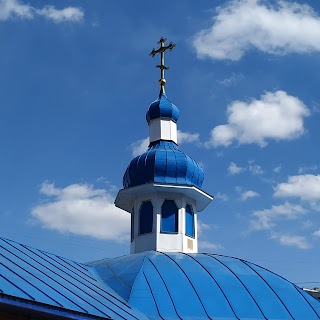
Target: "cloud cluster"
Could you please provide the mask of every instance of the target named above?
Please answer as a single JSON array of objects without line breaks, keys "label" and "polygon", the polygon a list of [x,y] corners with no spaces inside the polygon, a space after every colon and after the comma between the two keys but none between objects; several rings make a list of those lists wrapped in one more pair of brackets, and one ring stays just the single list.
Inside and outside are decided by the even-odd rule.
[{"label": "cloud cluster", "polygon": [[247,191],[242,191],[240,195],[240,199],[241,201],[245,201],[251,198],[258,197],[260,196],[260,194],[252,190],[245,190]]},{"label": "cloud cluster", "polygon": [[50,20],[56,23],[65,22],[78,22],[82,20],[84,16],[83,10],[77,7],[68,7],[61,9],[57,9],[53,6],[49,5],[42,8],[43,9],[38,9],[30,5],[18,0],[0,0],[0,21],[5,21],[10,19],[16,17],[23,19],[32,19],[36,16],[41,16]]},{"label": "cloud cluster", "polygon": [[206,250],[215,251],[220,251],[224,249],[224,247],[222,245],[208,241],[206,241],[200,240],[198,244],[199,248],[201,252]]},{"label": "cloud cluster", "polygon": [[287,220],[296,219],[300,217],[301,215],[305,215],[308,211],[300,205],[293,204],[288,202],[283,203],[285,204],[279,205],[274,205],[269,209],[259,210],[252,213],[253,218],[250,222],[251,229],[256,230],[269,230],[273,228],[276,224],[278,220],[283,219]]},{"label": "cloud cluster", "polygon": [[264,172],[261,166],[256,164],[254,161],[249,161],[248,164],[249,165],[245,167],[241,167],[236,164],[237,163],[231,162],[227,170],[230,176],[231,175],[236,175],[246,171],[248,171],[253,175],[260,175],[264,173]]},{"label": "cloud cluster", "polygon": [[274,197],[296,197],[301,199],[301,200],[313,202],[314,201],[320,201],[320,175],[305,174],[305,175],[290,176],[287,182],[278,184],[275,188]]},{"label": "cloud cluster", "polygon": [[305,237],[301,236],[293,235],[288,235],[272,234],[272,239],[278,240],[280,244],[287,246],[291,246],[296,247],[300,249],[306,249],[310,248],[310,245]]},{"label": "cloud cluster", "polygon": [[[132,154],[133,156],[137,156],[145,152],[148,148],[149,142],[149,138],[145,138],[137,141],[131,144]],[[182,144],[185,143],[191,143],[198,142],[199,140],[199,134],[197,133],[193,133],[183,132],[179,130],[177,131],[178,143]]]},{"label": "cloud cluster", "polygon": [[[314,211],[320,211],[320,175],[306,174],[303,175],[289,176],[287,182],[280,183],[275,186],[273,196],[279,198],[296,198],[303,202],[300,204],[294,204],[286,201],[284,204],[270,207],[272,209],[259,210],[252,213],[253,218],[250,222],[251,230],[268,230],[271,234],[271,238],[277,240],[281,245],[294,246],[300,249],[306,249],[310,247],[310,244],[305,236],[291,235],[286,235],[281,233],[275,232],[277,224],[281,220],[287,220],[298,219],[304,216],[309,212]],[[310,221],[306,221],[301,224],[304,228],[314,227]],[[315,237],[320,237],[320,230],[316,230],[311,234]]]},{"label": "cloud cluster", "polygon": [[311,7],[306,4],[302,4],[282,0],[275,0],[273,5],[261,0],[234,0],[229,2],[224,6],[219,7],[213,20],[213,25],[207,29],[201,31],[195,36],[193,44],[199,57],[208,57],[212,59],[240,60],[247,51],[254,49],[270,54],[277,55],[284,55],[290,53],[320,52],[320,17]]},{"label": "cloud cluster", "polygon": [[232,162],[231,162],[227,170],[230,175],[234,175],[239,174],[244,171],[246,170],[246,168],[238,166],[236,163]]},{"label": "cloud cluster", "polygon": [[115,207],[113,198],[108,191],[101,189],[96,189],[92,186],[87,184],[73,184],[63,188],[58,188],[52,183],[44,182],[40,189],[40,193],[44,196],[45,202],[33,208],[31,214],[43,227],[54,230],[89,236],[100,239],[104,239],[117,241],[121,241],[129,239],[130,225],[130,215],[122,210]]},{"label": "cloud cluster", "polygon": [[260,100],[253,100],[249,102],[235,101],[230,104],[227,111],[228,115],[228,123],[224,125],[220,125],[214,128],[211,132],[211,136],[210,141],[206,142],[206,147],[229,146],[235,141],[241,144],[250,144],[255,143],[262,147],[267,145],[267,140],[271,139],[276,140],[288,140],[296,138],[300,136],[304,133],[304,117],[309,116],[310,112],[303,102],[296,97],[288,95],[285,91],[278,91],[274,92],[267,92],[261,96]]}]

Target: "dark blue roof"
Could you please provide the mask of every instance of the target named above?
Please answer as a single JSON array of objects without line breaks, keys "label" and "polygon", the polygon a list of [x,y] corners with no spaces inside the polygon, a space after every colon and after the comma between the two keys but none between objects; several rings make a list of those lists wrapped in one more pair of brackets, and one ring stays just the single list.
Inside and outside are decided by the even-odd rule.
[{"label": "dark blue roof", "polygon": [[123,187],[127,188],[149,183],[163,183],[181,185],[195,186],[201,189],[204,177],[204,172],[200,165],[194,160],[178,149],[178,147],[174,142],[168,141],[158,141],[150,146],[148,150],[141,155],[134,158],[127,168],[123,178]]},{"label": "dark blue roof", "polygon": [[160,118],[167,118],[172,120],[176,122],[178,120],[179,116],[179,110],[174,104],[169,101],[167,97],[164,93],[160,93],[158,99],[151,103],[148,110],[146,114],[146,119],[148,123],[153,119]]},{"label": "dark blue roof", "polygon": [[255,264],[239,259],[220,255],[206,254],[163,253],[152,251],[117,258],[99,261],[92,264],[104,282],[115,291],[134,308],[139,310],[151,319],[208,319],[231,320],[239,319],[254,320],[266,319],[273,320],[309,320],[320,319],[320,303],[295,285],[281,277]]},{"label": "dark blue roof", "polygon": [[44,312],[68,315],[74,319],[94,319],[98,318],[127,319],[148,319],[139,312],[132,309],[123,298],[122,298],[101,280],[97,275],[93,267],[83,264],[74,262],[64,258],[11,241],[6,239],[0,238],[0,304],[13,305],[25,308]]}]

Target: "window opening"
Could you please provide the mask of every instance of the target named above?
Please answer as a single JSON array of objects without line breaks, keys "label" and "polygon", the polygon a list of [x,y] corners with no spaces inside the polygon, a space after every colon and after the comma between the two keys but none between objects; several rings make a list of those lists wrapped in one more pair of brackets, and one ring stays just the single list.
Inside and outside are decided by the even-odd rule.
[{"label": "window opening", "polygon": [[186,206],[185,215],[186,227],[185,234],[190,237],[195,237],[195,228],[194,213],[191,206],[188,203]]},{"label": "window opening", "polygon": [[177,233],[178,231],[178,209],[174,201],[172,200],[165,200],[161,208],[161,232],[166,233]]},{"label": "window opening", "polygon": [[146,201],[144,202],[143,202],[140,208],[139,221],[139,234],[142,234],[151,233],[153,228],[153,206],[151,202],[152,201]]}]

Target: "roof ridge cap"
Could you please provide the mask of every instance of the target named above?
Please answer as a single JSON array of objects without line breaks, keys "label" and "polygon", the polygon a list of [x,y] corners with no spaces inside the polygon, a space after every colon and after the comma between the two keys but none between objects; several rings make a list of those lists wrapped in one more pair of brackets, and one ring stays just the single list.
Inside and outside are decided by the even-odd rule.
[{"label": "roof ridge cap", "polygon": [[147,251],[143,258],[143,261],[140,268],[138,273],[137,273],[133,283],[130,289],[128,300],[128,305],[129,303],[129,301],[131,297],[131,295],[133,288],[134,287],[137,280],[138,275],[141,273],[141,269],[142,270],[145,263],[146,259],[152,251]]}]

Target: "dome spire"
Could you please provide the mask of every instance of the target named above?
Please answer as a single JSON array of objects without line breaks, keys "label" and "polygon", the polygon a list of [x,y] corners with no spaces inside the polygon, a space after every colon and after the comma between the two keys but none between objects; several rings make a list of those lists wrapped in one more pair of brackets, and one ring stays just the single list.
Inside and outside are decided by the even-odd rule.
[{"label": "dome spire", "polygon": [[154,58],[159,52],[160,54],[160,59],[161,57],[160,65],[157,65],[156,68],[159,68],[161,73],[159,81],[158,80],[160,87],[160,95],[166,92],[164,86],[165,88],[166,81],[164,75],[164,71],[169,69],[169,67],[165,66],[164,63],[164,55],[165,51],[169,50],[172,51],[172,49],[177,45],[171,42],[166,47],[164,44],[167,39],[163,37],[162,36],[158,42],[159,45],[161,46],[157,49],[153,49],[150,53],[150,57],[151,56]]}]

